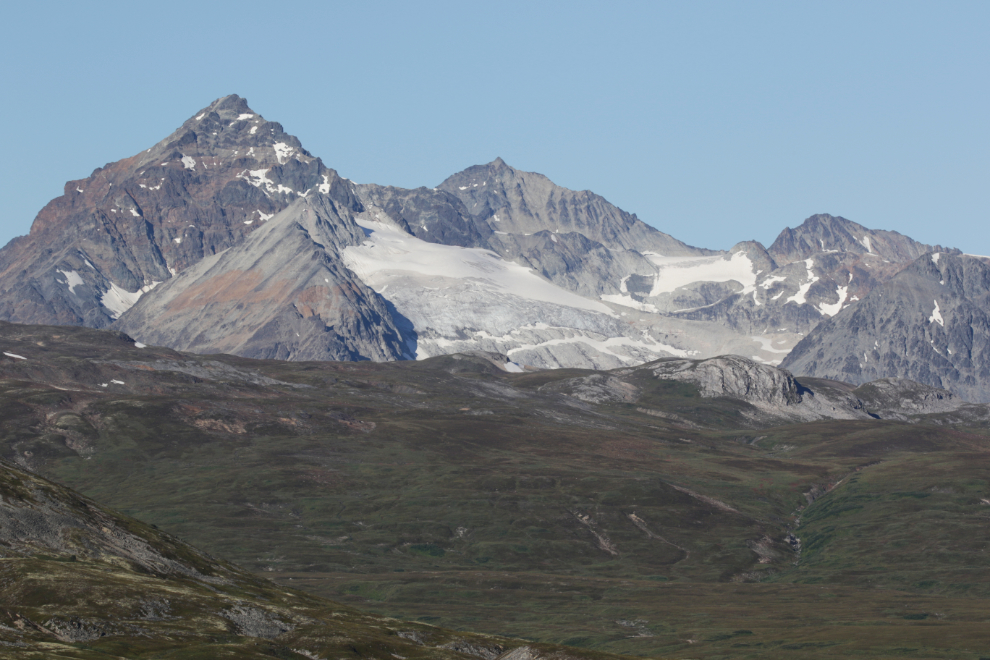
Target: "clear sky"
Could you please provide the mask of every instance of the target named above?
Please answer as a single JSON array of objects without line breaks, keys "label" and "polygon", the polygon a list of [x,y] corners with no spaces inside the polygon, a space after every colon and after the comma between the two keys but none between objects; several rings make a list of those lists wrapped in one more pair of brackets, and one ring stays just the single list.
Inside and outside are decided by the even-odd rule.
[{"label": "clear sky", "polygon": [[541,172],[564,187],[592,190],[665,232],[694,245],[720,249],[753,238],[769,246],[780,230],[820,211],[844,216],[872,228],[893,229],[921,240],[990,256],[990,2],[531,2],[172,2],[5,2],[0,9],[0,154],[0,244],[27,232],[36,213],[72,179],[88,176],[95,168],[150,147],[215,98],[237,92],[268,119],[280,123],[329,166],[355,181],[410,187],[435,185],[456,171],[500,157],[518,169]]}]

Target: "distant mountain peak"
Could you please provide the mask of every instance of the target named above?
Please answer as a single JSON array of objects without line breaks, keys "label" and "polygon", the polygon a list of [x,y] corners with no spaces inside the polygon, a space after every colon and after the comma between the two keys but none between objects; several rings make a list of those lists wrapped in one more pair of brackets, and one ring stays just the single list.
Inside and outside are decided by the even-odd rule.
[{"label": "distant mountain peak", "polygon": [[197,112],[163,140],[133,156],[99,167],[87,178],[67,182],[63,195],[51,201],[37,216],[26,239],[9,244],[0,254],[0,318],[25,323],[83,324],[101,328],[116,319],[142,295],[198,261],[240,243],[248,234],[299,198],[318,193],[331,196],[345,207],[359,208],[352,186],[304,149],[297,138],[253,110],[244,98],[234,94],[219,98]]},{"label": "distant mountain peak", "polygon": [[796,228],[785,228],[767,251],[781,264],[804,260],[817,254],[848,253],[863,255],[872,255],[891,262],[907,263],[928,252],[939,251],[958,253],[958,250],[923,244],[895,231],[870,229],[843,217],[823,213],[810,216]]}]

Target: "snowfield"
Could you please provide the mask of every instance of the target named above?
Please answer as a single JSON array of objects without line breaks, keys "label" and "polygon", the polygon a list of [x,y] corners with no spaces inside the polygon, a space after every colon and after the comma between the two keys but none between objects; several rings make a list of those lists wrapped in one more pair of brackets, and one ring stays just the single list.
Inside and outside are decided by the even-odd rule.
[{"label": "snowfield", "polygon": [[684,286],[700,282],[723,282],[736,281],[744,286],[742,294],[747,294],[754,290],[757,276],[753,263],[745,253],[740,251],[731,256],[697,257],[666,257],[652,253],[644,253],[646,257],[660,269],[648,297],[652,297],[667,293],[671,293]]},{"label": "snowfield", "polygon": [[614,368],[672,356],[687,356],[691,352],[659,342],[629,324],[602,302],[582,297],[544,279],[528,268],[506,260],[488,250],[428,243],[391,224],[365,217],[357,221],[368,237],[361,246],[347,246],[343,251],[344,262],[361,280],[389,301],[411,326],[405,332],[410,355],[418,359],[467,350],[488,350],[510,355],[516,363],[541,367],[580,366],[591,368]]},{"label": "snowfield", "polygon": [[549,303],[614,316],[614,312],[606,306],[565,290],[547,281],[528,268],[503,260],[494,252],[477,248],[465,248],[425,242],[394,226],[379,222],[358,221],[370,238],[361,246],[349,246],[344,251],[345,263],[367,284],[378,290],[390,279],[401,274],[418,276],[442,289],[456,288],[468,283],[480,290],[512,295],[527,300]]}]

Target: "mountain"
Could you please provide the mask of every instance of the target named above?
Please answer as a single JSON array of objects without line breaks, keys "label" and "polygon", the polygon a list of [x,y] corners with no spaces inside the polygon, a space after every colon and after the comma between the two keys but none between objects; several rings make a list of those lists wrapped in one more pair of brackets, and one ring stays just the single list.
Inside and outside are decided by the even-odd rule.
[{"label": "mountain", "polygon": [[117,327],[141,341],[195,351],[290,359],[397,360],[479,350],[508,355],[517,367],[615,369],[669,357],[698,359],[733,354],[776,365],[825,319],[851,307],[926,252],[959,253],[828,215],[813,215],[798,227],[785,229],[770,248],[747,240],[724,252],[689,246],[589,191],[566,190],[541,174],[514,169],[501,159],[454,174],[437,186],[408,189],[350,182],[326,167],[278,124],[265,121],[238,96],[227,96],[196,113],[173,134],[146,151],[100,169],[87,179],[73,182],[39,214],[29,233],[0,250],[0,320]]},{"label": "mountain", "polygon": [[37,216],[27,236],[19,237],[0,250],[0,319],[24,323],[80,324],[104,328],[122,315],[137,299],[186,268],[241,242],[251,231],[299,197],[318,190],[346,204],[356,204],[351,187],[302,147],[298,140],[250,109],[245,100],[233,94],[218,100],[194,115],[172,134],[145,151],[95,170],[88,178],[67,182],[64,194],[50,202]]},{"label": "mountain", "polygon": [[471,214],[488,222],[492,228],[509,235],[518,234],[528,235],[543,231],[559,234],[576,233],[614,250],[634,250],[638,252],[653,252],[669,256],[699,256],[718,252],[692,247],[643,223],[633,214],[626,213],[591,191],[574,191],[558,186],[542,174],[519,171],[507,165],[500,157],[488,164],[471,167],[446,179],[437,188],[459,198]]},{"label": "mountain", "polygon": [[365,237],[350,211],[326,195],[313,195],[298,199],[248,236],[240,245],[201,260],[156,289],[153,295],[145,296],[114,325],[144,342],[203,353],[227,353],[251,357],[280,359],[399,360],[407,350],[386,303],[345,266],[339,257],[344,247],[358,245]]},{"label": "mountain", "polygon": [[[869,255],[884,262],[897,263],[908,263],[929,252],[947,250],[939,246],[933,246],[920,243],[895,231],[873,230],[841,217],[836,217],[826,214],[818,214],[810,217],[795,229],[785,228],[767,251],[781,264],[804,260],[817,255],[831,253]],[[876,261],[869,267],[878,267]]]},{"label": "mountain", "polygon": [[870,293],[857,305],[843,311],[820,325],[796,346],[781,365],[796,373],[860,383],[887,377],[906,378],[935,387],[944,388],[972,401],[990,402],[990,264],[986,258],[933,251],[920,257],[890,280]]}]

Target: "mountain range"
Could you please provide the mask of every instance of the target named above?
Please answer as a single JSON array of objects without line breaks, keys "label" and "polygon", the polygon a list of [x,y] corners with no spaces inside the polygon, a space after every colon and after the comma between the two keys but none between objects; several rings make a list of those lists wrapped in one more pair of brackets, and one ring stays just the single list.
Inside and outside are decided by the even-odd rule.
[{"label": "mountain range", "polygon": [[943,246],[923,244],[895,232],[870,229],[841,217],[819,214],[783,231],[769,248],[749,240],[724,251],[689,246],[590,192],[565,190],[543,175],[516,170],[500,159],[456,173],[433,188],[407,189],[351,182],[304,149],[299,140],[252,110],[244,99],[232,94],[197,112],[172,134],[142,153],[95,170],[88,178],[66,183],[65,193],[41,210],[29,233],[0,249],[0,319],[14,322],[113,327],[141,342],[196,352],[291,360],[405,360],[475,350],[506,354],[505,368],[621,368],[669,357],[700,359],[730,354],[785,367],[802,376],[838,378],[858,385],[880,378],[909,378],[980,401],[990,401],[990,364],[986,350],[986,261]]}]

